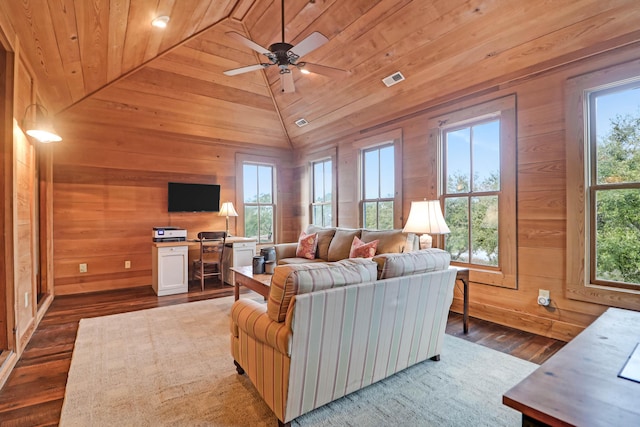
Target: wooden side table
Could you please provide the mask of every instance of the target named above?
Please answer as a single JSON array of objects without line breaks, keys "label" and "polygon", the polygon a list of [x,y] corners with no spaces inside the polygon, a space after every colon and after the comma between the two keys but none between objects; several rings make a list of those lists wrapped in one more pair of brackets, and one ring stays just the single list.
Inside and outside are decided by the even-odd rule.
[{"label": "wooden side table", "polygon": [[463,330],[464,334],[468,334],[469,324],[469,268],[464,267],[450,266],[457,270],[456,279],[462,281],[463,285]]}]

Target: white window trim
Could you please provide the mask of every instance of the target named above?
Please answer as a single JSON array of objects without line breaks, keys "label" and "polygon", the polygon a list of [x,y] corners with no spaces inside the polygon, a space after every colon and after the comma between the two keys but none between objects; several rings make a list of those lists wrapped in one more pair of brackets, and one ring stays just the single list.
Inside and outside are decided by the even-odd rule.
[{"label": "white window trim", "polygon": [[309,194],[308,198],[309,214],[309,223],[313,223],[313,206],[314,182],[313,169],[314,163],[331,160],[332,184],[331,182],[332,190],[332,198],[331,203],[332,209],[332,222],[331,226],[336,226],[337,220],[337,158],[336,147],[313,154],[315,155],[309,163]]},{"label": "white window trim", "polygon": [[452,262],[452,264],[470,268],[470,281],[514,289],[517,289],[517,208],[516,203],[517,169],[516,161],[517,157],[516,100],[516,95],[509,95],[504,97],[488,101],[429,119],[429,144],[438,147],[438,199],[443,193],[443,148],[442,131],[453,126],[458,126],[494,117],[501,117],[501,150],[500,154],[501,170],[501,191],[504,195],[500,199],[499,211],[500,215],[500,231],[499,235],[500,259],[500,266],[496,268]]},{"label": "white window trim", "polygon": [[567,185],[566,202],[567,206],[566,277],[566,297],[571,299],[636,310],[640,310],[640,291],[632,289],[618,288],[593,284],[590,279],[590,249],[589,222],[587,174],[590,166],[587,153],[589,143],[587,122],[588,108],[587,104],[589,93],[636,79],[640,76],[640,59],[627,63],[596,71],[567,80],[565,106],[565,122],[567,142],[566,153]]},{"label": "white window trim", "polygon": [[359,139],[353,142],[353,148],[358,149],[358,169],[357,173],[358,177],[358,221],[359,227],[364,227],[363,202],[363,177],[362,172],[363,152],[365,150],[388,144],[393,144],[394,148],[394,172],[395,186],[394,209],[393,228],[398,229],[403,227],[402,204],[403,200],[402,183],[402,166],[403,156],[402,129],[395,129],[384,133],[370,136],[365,138]]},{"label": "white window trim", "polygon": [[238,213],[237,222],[237,232],[244,236],[245,225],[244,220],[245,216],[244,211],[244,198],[243,165],[246,163],[271,166],[273,169],[273,203],[274,207],[273,218],[274,219],[272,241],[277,243],[277,237],[279,233],[279,226],[280,222],[278,216],[278,187],[279,189],[278,176],[279,162],[277,158],[244,154],[238,153],[236,156],[236,201],[235,206]]}]

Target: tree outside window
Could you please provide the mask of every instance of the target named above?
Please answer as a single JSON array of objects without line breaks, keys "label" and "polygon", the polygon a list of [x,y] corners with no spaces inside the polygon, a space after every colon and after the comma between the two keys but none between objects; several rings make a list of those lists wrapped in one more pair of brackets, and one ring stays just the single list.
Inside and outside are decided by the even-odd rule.
[{"label": "tree outside window", "polygon": [[442,139],[444,143],[444,193],[445,219],[452,233],[445,237],[445,249],[451,253],[452,261],[496,267],[500,264],[499,249],[499,204],[501,196],[501,178],[500,155],[501,148],[500,119],[490,119],[460,126],[447,128],[442,131]]},{"label": "tree outside window", "polygon": [[243,191],[244,213],[244,232],[245,237],[252,237],[257,239],[258,243],[272,243],[274,240],[273,232],[274,228],[274,212],[275,208],[274,191],[274,168],[270,165],[247,163],[243,163]]},{"label": "tree outside window", "polygon": [[370,229],[393,229],[394,225],[395,170],[394,149],[393,143],[363,150],[362,155],[362,183],[363,187],[362,214],[364,227]]},{"label": "tree outside window", "polygon": [[589,118],[590,173],[586,176],[589,190],[589,206],[591,253],[590,273],[591,283],[636,288],[640,285],[640,82],[636,82],[592,92],[588,96]]},{"label": "tree outside window", "polygon": [[312,179],[312,202],[311,206],[312,216],[312,224],[325,227],[331,226],[333,222],[332,213],[332,199],[333,195],[332,190],[333,186],[332,175],[332,161],[328,159],[321,161],[313,162],[311,167]]}]

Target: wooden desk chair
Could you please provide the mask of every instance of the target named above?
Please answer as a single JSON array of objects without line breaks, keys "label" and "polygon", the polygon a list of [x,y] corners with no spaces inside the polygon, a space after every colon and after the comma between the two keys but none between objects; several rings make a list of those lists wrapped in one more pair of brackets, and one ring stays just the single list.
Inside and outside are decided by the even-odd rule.
[{"label": "wooden desk chair", "polygon": [[197,236],[200,246],[199,259],[193,261],[193,279],[199,278],[201,283],[201,290],[204,291],[204,283],[206,278],[214,276],[219,276],[222,283],[224,283],[223,276],[223,271],[222,264],[226,235],[226,231],[211,231],[207,232],[199,232]]}]

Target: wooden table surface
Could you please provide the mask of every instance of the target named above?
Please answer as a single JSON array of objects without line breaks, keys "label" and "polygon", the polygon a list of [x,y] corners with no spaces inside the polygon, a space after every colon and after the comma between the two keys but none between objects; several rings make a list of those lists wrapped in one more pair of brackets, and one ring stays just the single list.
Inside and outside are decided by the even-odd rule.
[{"label": "wooden table surface", "polygon": [[524,380],[504,394],[503,403],[523,413],[523,421],[532,422],[538,421],[549,425],[602,426],[640,426],[640,383],[617,377],[640,338],[640,312],[610,308],[593,323],[557,353]]},{"label": "wooden table surface", "polygon": [[234,284],[235,288],[234,290],[235,300],[239,300],[239,287],[244,286],[260,294],[266,299],[268,296],[272,275],[270,274],[253,274],[253,266],[240,266],[230,268],[234,273]]}]

